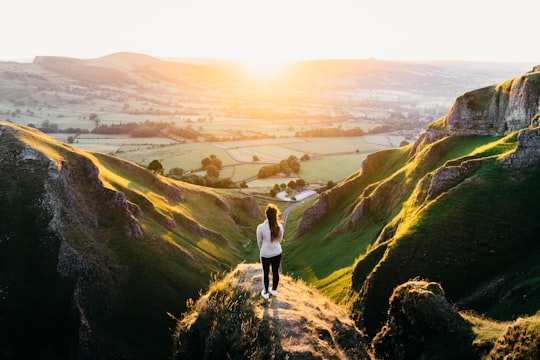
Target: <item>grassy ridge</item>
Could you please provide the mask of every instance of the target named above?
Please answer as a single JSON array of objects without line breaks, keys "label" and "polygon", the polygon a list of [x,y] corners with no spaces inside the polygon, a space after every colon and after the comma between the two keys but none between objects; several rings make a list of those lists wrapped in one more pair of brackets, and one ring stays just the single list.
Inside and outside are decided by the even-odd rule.
[{"label": "grassy ridge", "polygon": [[[435,169],[449,160],[468,155],[477,149],[497,140],[491,137],[467,137],[463,138],[447,138],[422,151],[413,159],[408,158],[410,147],[382,151],[371,154],[363,164],[362,170],[350,176],[341,187],[340,195],[335,196],[336,207],[309,232],[285,245],[286,255],[283,260],[287,270],[313,283],[329,296],[338,301],[342,300],[343,292],[342,287],[347,286],[344,280],[341,285],[334,284],[326,278],[337,272],[341,274],[347,267],[350,274],[355,260],[362,256],[378,237],[382,229],[402,210],[402,205],[412,193],[417,183],[426,173]],[[381,198],[376,202],[381,211],[363,220],[361,224],[352,227],[350,223],[353,210],[363,198],[363,192],[369,188],[369,194],[379,193]],[[294,233],[306,208],[305,206],[294,209],[289,218],[298,220],[289,224],[286,230],[287,238],[294,238]]]},{"label": "grassy ridge", "polygon": [[[122,266],[128,269],[121,287],[120,310],[110,318],[106,319],[106,324],[121,324],[115,330],[122,334],[117,346],[127,346],[120,353],[127,352],[135,340],[139,345],[136,350],[150,357],[158,347],[168,352],[169,329],[174,326],[174,321],[167,313],[179,315],[184,310],[187,299],[197,297],[200,289],[205,289],[212,274],[229,269],[239,262],[256,259],[254,248],[242,246],[249,240],[250,230],[258,219],[242,213],[243,227],[235,222],[236,214],[243,211],[234,208],[225,197],[208,189],[182,184],[183,201],[173,200],[163,192],[161,182],[143,169],[126,169],[124,163],[112,157],[97,154],[100,172],[110,184],[127,195],[128,199],[144,209],[144,217],[139,219],[146,238],[140,242],[121,236],[110,239],[109,248]],[[174,181],[162,179],[170,182],[169,186],[177,186]],[[151,204],[149,208],[144,208],[147,200]]]},{"label": "grassy ridge", "polygon": [[[379,328],[385,309],[385,303],[394,287],[418,275],[442,283],[449,298],[488,314],[508,319],[513,317],[516,311],[530,314],[536,311],[536,306],[512,306],[510,310],[496,312],[500,292],[496,291],[468,298],[472,289],[482,287],[498,278],[510,288],[505,293],[516,302],[520,302],[524,292],[529,293],[536,287],[536,277],[531,274],[518,282],[528,285],[519,292],[511,292],[516,289],[516,274],[536,269],[536,264],[532,259],[538,256],[540,249],[534,246],[535,233],[540,230],[533,216],[539,209],[540,192],[534,184],[540,180],[540,171],[534,169],[517,173],[503,169],[493,158],[467,179],[426,204],[412,202],[404,207],[396,233],[383,256],[368,276],[360,295],[365,310],[357,315],[371,331]],[[469,157],[497,156],[513,148],[512,141],[516,138],[514,134],[504,139],[480,146],[476,149],[467,139],[453,139],[462,142],[464,146],[456,146],[462,156],[470,152]],[[356,266],[361,268],[363,259]],[[359,282],[354,287],[359,288]]]},{"label": "grassy ridge", "polygon": [[[347,301],[354,316],[373,336],[384,320],[389,296],[397,285],[417,276],[441,283],[451,301],[499,319],[512,320],[517,315],[531,315],[538,311],[539,266],[536,261],[540,252],[534,240],[540,228],[534,218],[540,208],[540,192],[535,185],[540,181],[540,170],[511,171],[501,167],[497,160],[517,147],[516,132],[502,138],[473,136],[469,137],[447,137],[417,150],[413,158],[408,158],[408,148],[377,152],[364,162],[362,171],[352,175],[339,187],[347,191],[333,191],[330,195],[335,207],[307,233],[297,238],[293,235],[310,203],[297,208],[291,213],[286,232],[292,240],[285,244],[284,262],[288,270],[312,283],[336,301]],[[480,160],[464,177],[448,185],[432,198],[426,197],[433,175],[441,166],[456,167],[476,159]],[[366,197],[372,198],[357,226],[351,223],[354,212]],[[351,292],[344,296],[352,278]],[[386,243],[374,245],[378,238]]]},{"label": "grassy ridge", "polygon": [[[74,280],[63,278],[57,271],[58,254],[61,239],[47,227],[52,217],[41,209],[41,201],[45,188],[44,176],[47,174],[48,166],[37,159],[30,159],[23,163],[15,163],[10,161],[13,155],[24,149],[14,138],[5,137],[0,135],[0,230],[0,358],[68,358],[68,348],[78,342],[78,322],[71,310],[72,293],[75,286]],[[33,335],[34,332],[40,336],[30,336],[29,329]]]},{"label": "grassy ridge", "polygon": [[[40,309],[45,308],[58,315],[54,331],[40,330],[44,344],[50,344],[51,356],[61,355],[55,344],[65,345],[66,339],[76,345],[77,320],[59,310],[71,309],[68,302],[73,301],[74,281],[78,279],[78,304],[84,313],[89,332],[82,335],[90,356],[113,357],[117,355],[150,358],[166,358],[170,351],[170,331],[175,322],[168,314],[178,315],[185,310],[186,299],[197,297],[200,290],[206,288],[213,273],[228,270],[241,261],[256,261],[258,251],[252,242],[248,247],[258,220],[239,204],[237,192],[216,191],[156,177],[141,167],[107,155],[83,151],[55,141],[35,130],[6,123],[2,130],[10,134],[2,140],[1,147],[7,151],[0,158],[4,192],[0,191],[1,202],[11,207],[2,207],[2,233],[36,256],[29,257],[13,248],[10,241],[1,241],[2,267],[9,266],[13,271],[2,271],[2,277],[11,273],[13,283],[33,284],[23,273],[48,286],[33,286],[34,292],[27,292],[24,298],[17,298],[9,312],[18,315],[13,324],[20,324],[19,306],[34,308],[37,303],[42,305],[33,312],[27,312],[32,319],[39,319]],[[85,265],[69,264],[70,278],[66,280],[59,279],[56,269],[62,238]],[[55,228],[61,232],[60,239],[47,230],[51,215],[38,205],[47,188],[60,210],[55,220]],[[130,237],[135,221],[141,226],[142,238]],[[27,264],[33,262],[34,270],[29,273],[9,264]],[[6,335],[3,339],[22,339],[21,333],[12,332],[12,337]],[[20,232],[26,241],[18,241],[14,231]],[[22,160],[10,163],[20,152]],[[18,350],[33,347],[16,344]],[[31,149],[39,156],[33,161]],[[29,216],[37,222],[32,227]],[[35,341],[37,352],[43,351]],[[55,174],[53,163],[59,168]],[[35,291],[42,293],[39,300]]]}]

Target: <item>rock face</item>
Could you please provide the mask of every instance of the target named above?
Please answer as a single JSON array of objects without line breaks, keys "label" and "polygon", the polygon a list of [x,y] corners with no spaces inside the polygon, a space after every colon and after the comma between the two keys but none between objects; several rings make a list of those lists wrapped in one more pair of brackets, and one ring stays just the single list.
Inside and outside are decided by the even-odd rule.
[{"label": "rock face", "polygon": [[258,219],[262,216],[262,214],[254,197],[250,196],[246,197],[245,197],[240,200],[240,205],[242,209],[243,209],[251,216]]},{"label": "rock face", "polygon": [[[3,267],[0,283],[8,307],[24,308],[23,304],[32,309],[33,319],[26,319],[17,311],[12,312],[23,318],[4,320],[3,329],[8,326],[18,330],[21,325],[31,327],[34,320],[44,320],[39,326],[48,326],[50,330],[42,329],[40,337],[44,343],[44,348],[40,347],[41,340],[29,345],[24,355],[31,357],[38,353],[42,357],[48,344],[52,344],[47,357],[69,357],[65,352],[72,348],[78,356],[94,356],[86,350],[96,345],[92,318],[110,311],[115,297],[115,279],[119,273],[102,245],[104,241],[103,234],[96,230],[100,224],[115,222],[120,225],[123,235],[141,241],[144,236],[139,223],[131,212],[124,194],[108,188],[100,181],[98,168],[87,158],[81,157],[77,159],[77,167],[65,162],[53,154],[47,154],[26,142],[17,140],[9,127],[0,127],[0,180],[4,187],[0,194],[0,201],[4,207],[0,231],[4,237],[0,242],[1,254],[10,257],[1,262],[7,265],[13,262],[26,266],[28,271],[21,271],[20,266]],[[0,346],[0,354],[20,354],[23,344],[19,347],[12,344]],[[50,319],[43,319],[42,306],[49,306]],[[110,210],[106,213],[98,211],[99,205]],[[73,188],[85,189],[85,196]],[[83,256],[81,247],[89,247]],[[89,251],[93,259],[89,261]],[[21,273],[26,277],[21,281]],[[33,336],[29,341],[37,341]],[[20,209],[26,209],[24,214]]]},{"label": "rock face", "polygon": [[332,202],[331,201],[332,199],[331,192],[327,191],[322,193],[316,203],[308,208],[304,213],[300,224],[297,230],[296,236],[301,236],[309,230],[319,221],[324,218],[331,207]]},{"label": "rock face", "polygon": [[413,154],[420,144],[432,143],[445,136],[459,135],[457,136],[475,135],[490,136],[506,135],[514,131],[528,126],[535,115],[539,112],[540,94],[540,66],[535,66],[532,71],[521,76],[500,84],[491,86],[468,92],[458,97],[446,116],[426,130],[418,140],[413,148]]},{"label": "rock face", "polygon": [[414,280],[396,287],[389,301],[388,318],[385,325],[373,340],[374,355],[378,359],[421,359],[426,358],[449,359],[479,359],[472,346],[474,335],[469,324],[455,311],[450,303],[446,300],[444,292],[440,284],[426,281]]},{"label": "rock face", "polygon": [[469,92],[459,97],[449,112],[446,122],[450,135],[504,135],[528,125],[533,117],[538,112],[540,95],[540,71],[534,71],[496,86],[488,87]]},{"label": "rock face", "polygon": [[540,162],[540,129],[525,129],[519,132],[518,137],[518,144],[517,149],[503,160],[504,165],[510,168],[527,168],[535,165]]}]

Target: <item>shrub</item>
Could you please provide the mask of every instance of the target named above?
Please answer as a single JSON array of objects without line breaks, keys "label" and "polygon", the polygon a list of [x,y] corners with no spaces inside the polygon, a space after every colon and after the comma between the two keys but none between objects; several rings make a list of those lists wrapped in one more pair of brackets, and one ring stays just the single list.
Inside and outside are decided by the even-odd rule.
[{"label": "shrub", "polygon": [[196,303],[188,302],[188,310],[181,320],[173,337],[175,342],[173,359],[219,359],[226,358],[231,359],[254,358],[255,352],[266,353],[260,348],[270,346],[260,336],[261,321],[255,313],[256,299],[248,290],[236,287],[216,286],[218,288],[210,293],[206,301]]}]

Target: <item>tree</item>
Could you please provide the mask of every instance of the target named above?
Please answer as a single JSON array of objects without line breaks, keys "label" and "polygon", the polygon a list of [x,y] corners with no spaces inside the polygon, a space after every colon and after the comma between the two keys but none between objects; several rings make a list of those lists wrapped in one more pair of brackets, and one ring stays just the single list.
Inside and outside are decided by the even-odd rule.
[{"label": "tree", "polygon": [[207,176],[208,175],[209,177],[218,178],[220,174],[220,172],[218,168],[215,165],[211,164],[206,167]]},{"label": "tree", "polygon": [[222,168],[222,161],[214,154],[212,154],[208,157],[206,157],[201,160],[201,164],[203,169],[207,169],[205,168],[210,165],[214,165],[218,170],[221,170]]},{"label": "tree", "polygon": [[218,170],[221,170],[222,168],[222,161],[214,155],[214,156],[212,159],[211,157],[212,165],[216,166]]},{"label": "tree", "polygon": [[300,166],[299,162],[295,159],[289,165],[293,172],[297,174],[298,174],[300,170]]},{"label": "tree", "polygon": [[274,175],[274,167],[271,165],[265,165],[267,166],[263,166],[258,172],[258,178],[266,178]]},{"label": "tree", "polygon": [[164,168],[162,164],[159,160],[152,160],[148,166],[148,169],[157,175],[163,175],[164,173]]},{"label": "tree", "polygon": [[212,165],[212,160],[208,157],[206,157],[201,160],[201,164],[203,168],[203,169],[210,165],[211,163]]}]

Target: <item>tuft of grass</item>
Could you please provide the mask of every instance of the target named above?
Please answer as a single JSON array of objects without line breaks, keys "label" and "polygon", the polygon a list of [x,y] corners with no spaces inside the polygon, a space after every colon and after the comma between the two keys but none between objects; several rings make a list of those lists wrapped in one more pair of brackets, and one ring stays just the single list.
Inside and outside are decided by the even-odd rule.
[{"label": "tuft of grass", "polygon": [[470,310],[465,311],[461,311],[460,315],[471,325],[475,338],[472,345],[477,349],[478,353],[485,356],[493,347],[496,342],[505,332],[512,323],[513,322],[503,322],[491,319],[483,315]]},{"label": "tuft of grass", "polygon": [[258,298],[245,288],[233,286],[223,281],[218,281],[211,284],[209,292],[196,303],[189,301],[187,311],[182,316],[173,335],[174,343],[173,359],[216,359],[220,358],[241,359],[245,358],[258,359],[265,359],[264,354],[270,354],[272,346],[272,335],[265,332],[262,319],[257,316],[256,307]]},{"label": "tuft of grass", "polygon": [[495,360],[512,359],[536,359],[540,358],[540,316],[533,317],[523,318],[518,319],[513,325],[509,326],[506,332],[498,339],[493,348],[485,359]]}]

